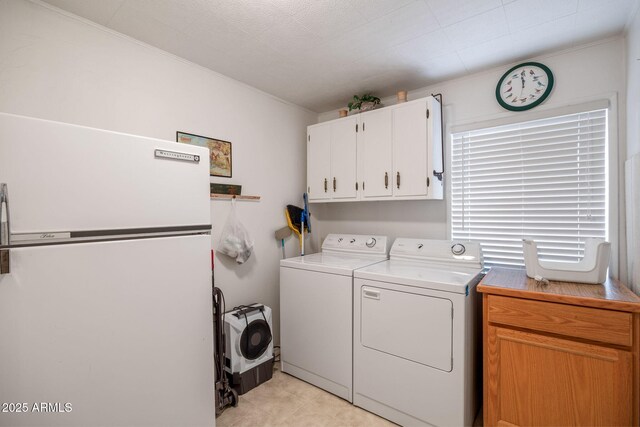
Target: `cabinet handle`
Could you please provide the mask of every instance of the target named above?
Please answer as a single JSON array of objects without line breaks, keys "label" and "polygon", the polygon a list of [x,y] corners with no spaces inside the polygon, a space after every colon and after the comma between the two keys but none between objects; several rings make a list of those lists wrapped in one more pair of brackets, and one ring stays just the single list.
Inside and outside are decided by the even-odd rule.
[{"label": "cabinet handle", "polygon": [[397,187],[399,190],[400,186],[400,174],[401,173],[397,172]]},{"label": "cabinet handle", "polygon": [[365,182],[363,180],[362,188],[364,192],[365,189]]},{"label": "cabinet handle", "polygon": [[308,186],[307,193],[310,193],[310,186]]},{"label": "cabinet handle", "polygon": [[336,189],[336,179],[334,176],[333,181],[333,190],[335,193]]},{"label": "cabinet handle", "polygon": [[324,190],[326,194],[328,187],[328,183],[326,177],[324,180]]},{"label": "cabinet handle", "polygon": [[388,187],[388,174],[389,173],[385,172],[385,179],[384,177],[385,189],[389,188]]},{"label": "cabinet handle", "polygon": [[358,189],[358,183],[356,180],[355,186],[356,192]]}]

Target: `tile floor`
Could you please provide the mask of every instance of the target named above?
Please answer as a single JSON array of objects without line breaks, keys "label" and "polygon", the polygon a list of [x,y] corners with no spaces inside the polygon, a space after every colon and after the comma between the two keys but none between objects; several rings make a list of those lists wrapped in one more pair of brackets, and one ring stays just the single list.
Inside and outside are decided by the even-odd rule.
[{"label": "tile floor", "polygon": [[285,373],[280,372],[276,363],[276,369],[271,380],[257,387],[241,396],[237,407],[231,407],[225,410],[216,420],[216,427],[261,427],[276,426],[335,427],[379,427],[396,425],[386,420],[352,405],[346,401]]}]

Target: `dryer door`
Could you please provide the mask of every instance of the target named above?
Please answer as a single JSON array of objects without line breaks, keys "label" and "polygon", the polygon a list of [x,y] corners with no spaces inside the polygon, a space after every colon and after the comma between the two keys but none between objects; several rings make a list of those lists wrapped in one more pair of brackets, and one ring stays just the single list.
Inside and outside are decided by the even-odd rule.
[{"label": "dryer door", "polygon": [[452,370],[452,323],[453,305],[449,299],[392,290],[367,285],[360,288],[361,308],[360,337],[362,346],[448,372]]}]

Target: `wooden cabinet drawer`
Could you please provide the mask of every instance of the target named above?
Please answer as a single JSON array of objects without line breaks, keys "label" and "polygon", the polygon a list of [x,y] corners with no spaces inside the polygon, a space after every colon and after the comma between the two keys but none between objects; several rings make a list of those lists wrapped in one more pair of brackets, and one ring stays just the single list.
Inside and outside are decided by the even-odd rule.
[{"label": "wooden cabinet drawer", "polygon": [[489,322],[580,338],[624,346],[632,346],[632,317],[631,313],[530,300],[493,295],[488,295],[488,301],[487,314]]}]

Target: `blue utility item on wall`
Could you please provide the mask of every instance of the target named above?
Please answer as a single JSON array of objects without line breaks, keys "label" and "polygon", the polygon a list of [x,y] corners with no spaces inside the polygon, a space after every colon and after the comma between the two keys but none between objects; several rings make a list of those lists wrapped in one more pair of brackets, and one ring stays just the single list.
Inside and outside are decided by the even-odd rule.
[{"label": "blue utility item on wall", "polygon": [[310,214],[308,208],[308,201],[307,194],[303,193],[304,209],[293,205],[287,205],[285,212],[289,228],[298,236],[300,241],[301,255],[304,256],[304,231],[311,233],[310,220]]}]

